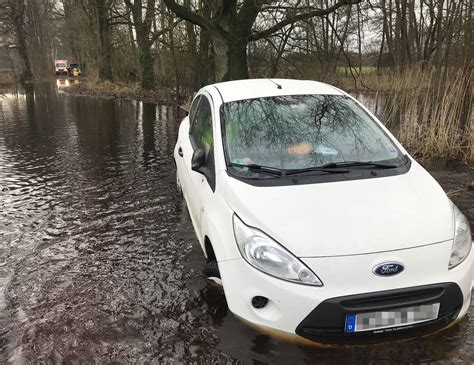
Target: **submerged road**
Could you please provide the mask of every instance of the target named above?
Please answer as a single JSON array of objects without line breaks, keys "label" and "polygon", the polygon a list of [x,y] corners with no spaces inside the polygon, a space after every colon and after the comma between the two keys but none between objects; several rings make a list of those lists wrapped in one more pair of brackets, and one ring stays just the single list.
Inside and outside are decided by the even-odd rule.
[{"label": "submerged road", "polygon": [[[223,292],[205,283],[199,274],[205,260],[197,244],[184,202],[175,189],[175,170],[172,155],[180,118],[176,107],[121,100],[105,100],[67,95],[58,91],[55,83],[43,83],[0,95],[0,362],[34,363],[42,361],[75,363],[84,362],[169,362],[221,363],[236,360],[249,364],[408,362],[448,362],[471,363],[474,358],[474,320],[464,320],[454,327],[427,337],[380,345],[330,348],[305,347],[276,339],[256,332],[240,322],[228,311]],[[472,208],[474,204],[460,193],[453,197],[463,207]],[[438,174],[448,185],[453,183],[452,174]],[[474,309],[471,305],[470,316],[474,316]]]}]

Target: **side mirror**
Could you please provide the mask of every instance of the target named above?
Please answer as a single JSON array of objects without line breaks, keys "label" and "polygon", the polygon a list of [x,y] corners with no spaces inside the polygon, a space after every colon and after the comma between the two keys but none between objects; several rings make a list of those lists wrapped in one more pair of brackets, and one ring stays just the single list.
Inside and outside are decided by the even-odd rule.
[{"label": "side mirror", "polygon": [[201,167],[205,165],[206,159],[205,153],[203,149],[197,148],[194,152],[192,156],[191,163],[191,168],[193,171],[200,172]]}]

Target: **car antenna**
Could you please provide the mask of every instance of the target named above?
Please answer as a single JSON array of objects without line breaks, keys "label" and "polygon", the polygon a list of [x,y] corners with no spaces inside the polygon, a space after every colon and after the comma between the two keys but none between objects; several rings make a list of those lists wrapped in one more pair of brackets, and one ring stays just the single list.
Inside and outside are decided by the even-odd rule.
[{"label": "car antenna", "polygon": [[282,86],[271,79],[269,78],[267,79],[276,85],[278,89],[282,89]]}]

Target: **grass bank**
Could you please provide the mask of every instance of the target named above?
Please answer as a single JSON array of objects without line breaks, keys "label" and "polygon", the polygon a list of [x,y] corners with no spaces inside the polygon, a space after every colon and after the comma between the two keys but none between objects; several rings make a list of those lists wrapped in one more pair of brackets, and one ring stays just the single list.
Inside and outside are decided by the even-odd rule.
[{"label": "grass bank", "polygon": [[358,95],[363,94],[380,101],[376,108],[376,113],[385,125],[386,124],[410,153],[426,162],[440,161],[444,163],[449,162],[474,164],[474,116],[472,112],[473,92],[473,70],[468,68],[460,69],[434,69],[422,70],[418,68],[413,68],[400,71],[384,72],[380,74],[374,72],[362,73],[353,77],[347,77],[337,73],[328,77],[328,82]]},{"label": "grass bank", "polygon": [[108,82],[89,82],[85,80],[80,80],[79,82],[71,85],[64,89],[67,92],[76,95],[92,96],[110,98],[119,98],[139,100],[146,102],[157,103],[176,104],[180,102],[177,97],[174,91],[165,87],[158,87],[154,90],[145,90],[140,88],[138,84],[133,84],[127,85]]}]

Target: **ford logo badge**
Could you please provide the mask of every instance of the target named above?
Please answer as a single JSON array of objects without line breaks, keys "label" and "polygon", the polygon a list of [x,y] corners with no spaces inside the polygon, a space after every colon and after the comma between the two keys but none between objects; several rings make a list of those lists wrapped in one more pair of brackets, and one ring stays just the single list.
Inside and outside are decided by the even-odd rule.
[{"label": "ford logo badge", "polygon": [[400,273],[404,270],[404,266],[402,264],[394,262],[387,262],[378,265],[374,267],[373,272],[375,275],[382,276],[391,276],[396,275]]}]

